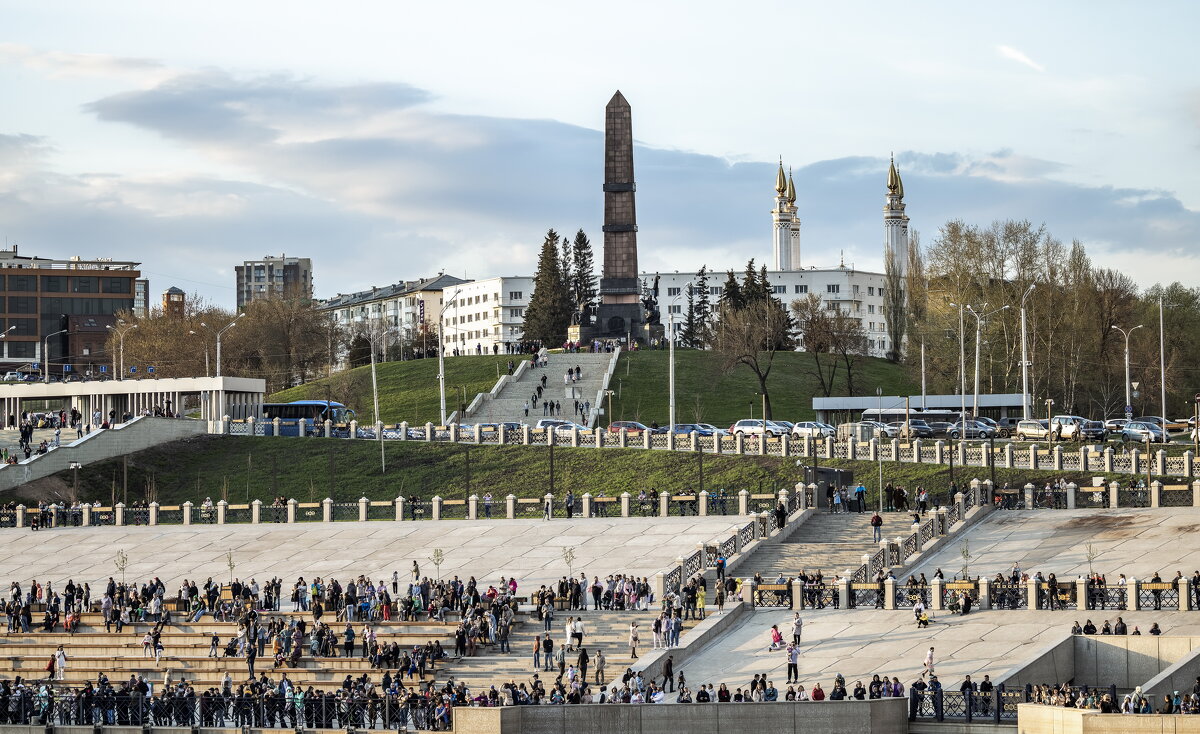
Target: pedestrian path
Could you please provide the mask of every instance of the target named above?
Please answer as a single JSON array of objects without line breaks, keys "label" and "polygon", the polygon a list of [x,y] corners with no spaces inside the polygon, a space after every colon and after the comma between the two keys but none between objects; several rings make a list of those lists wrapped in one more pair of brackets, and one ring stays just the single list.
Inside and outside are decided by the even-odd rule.
[{"label": "pedestrian path", "polygon": [[[852,572],[862,566],[862,555],[872,555],[879,550],[879,545],[873,541],[870,523],[871,513],[815,513],[784,541],[772,544],[765,544],[754,552],[737,569],[737,576],[752,577],[758,572],[765,579],[773,580],[782,574],[785,578],[794,577],[802,571],[810,572],[821,571],[823,576]],[[911,516],[903,513],[884,513],[883,537],[890,538],[911,532]]]},{"label": "pedestrian path", "polygon": [[[552,400],[562,404],[562,414],[554,417],[583,424],[580,415],[573,415],[575,401],[590,403],[589,425],[594,425],[597,407],[597,396],[606,386],[604,378],[613,355],[606,353],[548,353],[547,366],[524,370],[518,380],[506,384],[494,400],[486,397],[475,410],[467,413],[462,423],[489,423],[512,422],[535,424],[538,419],[551,417],[543,407],[545,401]],[[576,367],[581,368],[581,380],[570,384],[564,384],[564,374]],[[536,409],[531,404],[543,376],[547,379]],[[530,403],[529,415],[525,414],[524,405]]]}]

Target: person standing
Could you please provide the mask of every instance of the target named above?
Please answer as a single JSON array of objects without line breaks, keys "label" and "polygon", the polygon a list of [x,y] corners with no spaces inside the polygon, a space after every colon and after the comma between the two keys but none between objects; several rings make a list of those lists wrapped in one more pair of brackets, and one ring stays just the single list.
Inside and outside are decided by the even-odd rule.
[{"label": "person standing", "polygon": [[879,543],[882,539],[882,528],[883,520],[878,512],[874,512],[869,522],[872,528],[873,540],[874,543]]},{"label": "person standing", "polygon": [[632,659],[637,659],[637,647],[639,640],[639,631],[637,621],[633,621],[630,626],[629,633],[629,637],[630,655]]},{"label": "person standing", "polygon": [[590,662],[590,657],[585,648],[580,647],[577,660],[577,664],[579,671],[579,679],[582,683],[586,683],[587,679],[587,672]]},{"label": "person standing", "polygon": [[855,491],[855,496],[858,513],[863,513],[865,509],[866,495],[866,487],[860,482]]},{"label": "person standing", "polygon": [[934,647],[931,646],[926,655],[923,662],[923,668],[926,675],[933,675],[934,673],[935,664]]},{"label": "person standing", "polygon": [[787,673],[788,677],[787,684],[799,683],[798,672],[798,666],[799,650],[797,645],[793,643],[788,645],[786,649],[787,669]]},{"label": "person standing", "polygon": [[792,641],[794,645],[800,645],[802,634],[803,622],[798,612],[794,614],[794,618],[792,624]]}]

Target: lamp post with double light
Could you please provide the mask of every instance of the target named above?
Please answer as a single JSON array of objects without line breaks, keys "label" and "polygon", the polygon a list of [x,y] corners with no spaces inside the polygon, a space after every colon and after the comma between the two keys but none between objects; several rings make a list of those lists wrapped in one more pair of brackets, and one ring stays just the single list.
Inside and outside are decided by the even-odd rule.
[{"label": "lamp post with double light", "polygon": [[111,325],[106,325],[106,329],[111,331],[118,336],[119,348],[119,370],[116,361],[114,361],[114,369],[117,373],[117,380],[123,380],[124,369],[123,354],[123,341],[125,334],[134,329],[138,328],[137,324],[125,325],[125,321],[118,319],[118,324],[124,325],[124,328],[114,327]]},{"label": "lamp post with double light", "polygon": [[[1124,379],[1125,383],[1126,415],[1127,419],[1132,420],[1132,403],[1130,373],[1130,360],[1129,339],[1132,332],[1139,328],[1143,328],[1143,325],[1138,325],[1127,330],[1114,324],[1111,328],[1115,329],[1122,333],[1125,342],[1124,351]],[[1165,414],[1162,419],[1166,421]]]}]

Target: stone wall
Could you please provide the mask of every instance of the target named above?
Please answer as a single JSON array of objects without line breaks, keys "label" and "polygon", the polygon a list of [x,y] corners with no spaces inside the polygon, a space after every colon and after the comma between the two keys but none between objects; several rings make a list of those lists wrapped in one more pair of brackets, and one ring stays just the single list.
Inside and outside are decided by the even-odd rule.
[{"label": "stone wall", "polygon": [[1180,715],[1141,715],[1111,714],[1032,704],[1019,704],[1017,734],[1127,734],[1131,732],[1162,734],[1200,734],[1200,716]]}]

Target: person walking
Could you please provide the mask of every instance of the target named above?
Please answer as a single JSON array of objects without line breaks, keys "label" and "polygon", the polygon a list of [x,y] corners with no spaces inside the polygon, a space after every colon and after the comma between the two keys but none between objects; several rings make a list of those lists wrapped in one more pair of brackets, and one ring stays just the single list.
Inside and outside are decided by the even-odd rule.
[{"label": "person walking", "polygon": [[596,674],[595,681],[598,686],[602,683],[605,673],[606,660],[602,650],[598,650],[595,656]]},{"label": "person walking", "polygon": [[860,483],[855,490],[856,508],[858,513],[862,514],[865,510],[866,494],[866,488],[861,482]]},{"label": "person walking", "polygon": [[923,668],[926,675],[933,675],[935,666],[934,651],[934,647],[931,646],[926,655],[923,662]]},{"label": "person walking", "polygon": [[639,631],[637,621],[633,621],[630,626],[629,633],[629,638],[630,654],[631,658],[636,660],[638,658],[637,651],[637,647],[639,640]]},{"label": "person walking", "polygon": [[873,512],[870,522],[874,543],[879,543],[882,539],[882,528],[883,520],[881,516],[878,512]]}]

